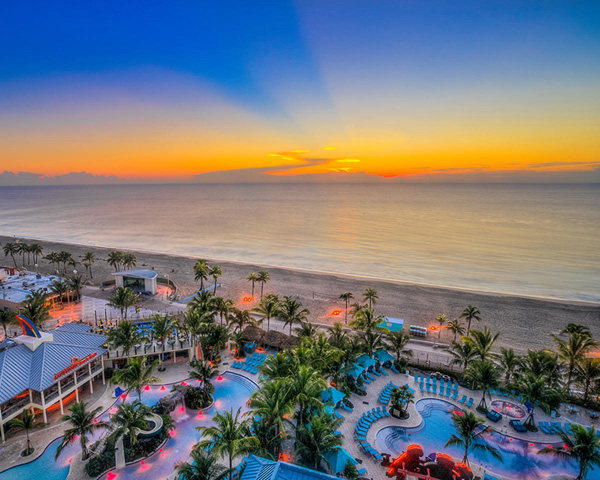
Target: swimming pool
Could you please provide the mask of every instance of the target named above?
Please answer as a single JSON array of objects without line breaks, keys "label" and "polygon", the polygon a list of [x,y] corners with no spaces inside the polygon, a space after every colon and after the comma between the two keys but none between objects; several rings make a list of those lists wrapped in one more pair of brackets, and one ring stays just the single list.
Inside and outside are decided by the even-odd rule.
[{"label": "swimming pool", "polygon": [[[491,473],[515,480],[540,480],[550,475],[565,474],[576,476],[578,470],[576,464],[550,455],[537,454],[539,450],[548,445],[527,442],[497,433],[491,433],[484,436],[486,442],[498,449],[503,459],[502,463],[486,453],[476,452],[470,454],[470,461],[486,468]],[[403,452],[409,444],[416,443],[421,445],[426,455],[435,452],[444,452],[456,458],[462,458],[463,450],[459,447],[444,447],[446,442],[455,431],[450,414],[457,408],[449,403],[436,399],[425,399],[416,402],[416,408],[423,418],[421,425],[413,428],[385,427],[377,433],[376,440],[379,451],[390,453],[395,456]],[[592,471],[587,478],[591,480],[599,473]]]},{"label": "swimming pool", "polygon": [[[191,410],[177,410],[172,414],[176,427],[171,437],[160,451],[144,461],[145,464],[135,463],[119,471],[117,478],[113,474],[103,475],[101,479],[117,479],[139,478],[142,472],[144,479],[164,479],[174,471],[174,464],[188,459],[193,445],[198,442],[201,433],[194,429],[198,426],[206,426],[210,424],[215,413],[242,407],[242,411],[247,410],[246,403],[250,394],[258,388],[251,380],[232,372],[227,372],[213,381],[215,389],[213,406],[202,412]],[[64,480],[68,477],[70,459],[80,450],[78,443],[67,447],[55,463],[54,457],[60,440],[54,440],[40,457],[31,462],[0,473],[0,480],[19,480],[42,477],[46,480]],[[153,405],[170,392],[170,386],[153,386],[142,392],[142,400],[145,404]],[[119,399],[112,407],[102,414],[100,418],[106,418],[122,399]],[[130,402],[137,399],[137,394],[130,394],[124,401]],[[93,443],[103,432],[98,432],[89,443]]]}]

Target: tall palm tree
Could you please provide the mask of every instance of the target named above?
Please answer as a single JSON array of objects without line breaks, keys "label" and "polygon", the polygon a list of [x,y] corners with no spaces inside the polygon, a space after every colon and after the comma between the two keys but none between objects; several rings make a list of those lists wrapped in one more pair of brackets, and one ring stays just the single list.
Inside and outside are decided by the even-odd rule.
[{"label": "tall palm tree", "polygon": [[58,458],[66,446],[71,445],[79,438],[81,446],[83,460],[88,459],[88,451],[87,447],[88,435],[97,430],[107,428],[108,424],[106,422],[94,418],[103,408],[98,406],[96,409],[89,411],[85,402],[81,401],[74,404],[70,409],[71,414],[62,416],[60,422],[69,422],[71,426],[65,430],[60,444],[57,449],[55,458]]},{"label": "tall palm tree", "polygon": [[260,314],[267,322],[267,331],[271,330],[270,329],[270,320],[275,316],[276,316],[280,306],[280,301],[278,295],[274,294],[268,294],[262,297],[257,307],[253,309],[254,312]]},{"label": "tall palm tree", "polygon": [[69,252],[63,251],[59,252],[58,255],[59,265],[61,261],[63,264],[63,273],[66,274],[66,270],[67,264],[69,261],[73,260],[72,256]]},{"label": "tall palm tree", "polygon": [[344,329],[341,323],[335,322],[329,333],[329,343],[333,346],[338,348],[342,348],[345,346],[347,339],[347,333]]},{"label": "tall palm tree", "polygon": [[545,413],[550,414],[551,410],[556,410],[560,405],[562,398],[560,392],[551,386],[546,375],[537,375],[531,371],[527,371],[517,378],[514,385],[516,390],[522,395],[522,402],[531,404],[529,415],[525,423],[526,424],[533,426],[535,422],[534,415],[536,407],[541,408]]},{"label": "tall palm tree", "polygon": [[301,322],[300,326],[294,329],[295,332],[300,339],[305,338],[315,338],[319,330],[319,327],[309,322]]},{"label": "tall palm tree", "polygon": [[34,414],[29,410],[24,410],[20,417],[14,419],[10,421],[10,425],[16,428],[25,430],[26,434],[26,446],[25,455],[30,455],[33,451],[30,439],[30,431],[35,428],[41,427],[45,426],[41,423],[36,423]]},{"label": "tall palm tree", "polygon": [[472,344],[477,356],[482,360],[486,360],[497,356],[492,353],[492,349],[499,336],[499,333],[493,334],[490,329],[486,326],[483,331],[476,330],[472,330],[469,336],[463,338],[463,342]]},{"label": "tall palm tree", "polygon": [[389,346],[393,351],[395,353],[397,362],[401,362],[400,361],[401,356],[408,358],[410,358],[413,354],[412,350],[406,348],[406,346],[410,340],[410,336],[402,331],[389,331],[386,335],[386,339],[389,343]]},{"label": "tall palm tree", "polygon": [[143,388],[150,383],[160,382],[161,380],[152,374],[159,361],[158,359],[147,365],[147,356],[142,357],[134,357],[128,359],[125,368],[115,371],[111,380],[114,385],[122,385],[129,389],[135,390],[138,396],[138,399],[141,403],[141,396]]},{"label": "tall palm tree", "polygon": [[293,324],[307,321],[307,318],[310,313],[306,308],[302,308],[302,303],[289,296],[285,296],[282,302],[279,303],[279,307],[277,313],[277,317],[284,322],[284,328],[289,325],[290,329],[290,336],[292,333],[292,328]]},{"label": "tall palm tree", "polygon": [[354,298],[353,294],[350,292],[345,292],[341,294],[339,298],[345,301],[345,312],[344,310],[345,316],[345,324],[349,323],[348,322],[348,317],[349,301]]},{"label": "tall palm tree", "polygon": [[436,317],[436,321],[439,323],[438,334],[438,339],[441,337],[441,333],[443,326],[446,321],[447,318],[445,314],[440,314]]},{"label": "tall palm tree", "polygon": [[137,265],[137,261],[136,257],[133,253],[129,252],[123,252],[122,255],[121,260],[124,268],[129,269],[133,268]]},{"label": "tall palm tree", "polygon": [[256,272],[253,272],[249,274],[247,278],[247,281],[251,282],[252,286],[252,291],[251,295],[253,300],[254,300],[254,294],[255,284],[258,280],[259,282],[258,275]]},{"label": "tall palm tree", "polygon": [[205,291],[201,291],[194,296],[194,297],[188,304],[188,309],[198,311],[203,314],[207,315],[207,320],[214,321],[213,315],[214,315],[217,302],[216,297],[211,292]]},{"label": "tall palm tree", "polygon": [[206,396],[211,395],[215,388],[212,386],[211,379],[217,375],[218,371],[211,363],[203,360],[200,361],[192,361],[190,364],[193,369],[190,373],[190,378],[197,380],[201,385],[204,392]]},{"label": "tall palm tree", "polygon": [[481,314],[480,310],[476,307],[469,304],[463,311],[460,316],[460,318],[465,318],[467,321],[467,330],[466,335],[468,336],[470,333],[471,324],[472,320],[481,321]]},{"label": "tall palm tree", "polygon": [[369,308],[370,309],[372,309],[373,305],[376,304],[377,300],[379,299],[377,291],[373,288],[367,288],[363,294],[363,301],[368,302]]},{"label": "tall palm tree", "polygon": [[465,379],[478,389],[482,390],[482,398],[479,404],[479,407],[487,411],[486,395],[489,391],[490,388],[494,388],[498,386],[501,373],[498,367],[491,360],[475,360],[469,364],[465,372]]},{"label": "tall palm tree", "polygon": [[84,255],[82,259],[82,262],[86,269],[86,270],[92,279],[93,279],[92,265],[96,262],[96,258],[95,254],[91,251],[87,251]]},{"label": "tall palm tree", "polygon": [[178,479],[183,480],[224,480],[231,472],[224,466],[219,464],[217,456],[212,451],[206,452],[199,448],[193,448],[191,454],[191,463],[185,462],[177,465]]},{"label": "tall palm tree", "polygon": [[130,349],[142,341],[142,334],[136,325],[127,320],[123,320],[109,331],[107,336],[109,341],[117,348],[122,347],[126,357],[129,353]]},{"label": "tall palm tree", "polygon": [[261,290],[260,297],[262,300],[263,296],[263,293],[265,284],[270,280],[270,276],[268,271],[264,270],[260,270],[257,274],[257,279],[261,284]]},{"label": "tall palm tree", "polygon": [[164,371],[165,369],[163,365],[164,359],[165,344],[170,335],[173,333],[177,325],[175,320],[170,315],[162,315],[158,313],[155,313],[150,316],[152,322],[152,329],[154,334],[154,338],[162,343],[162,353],[159,355],[160,361],[159,371]]},{"label": "tall palm tree", "polygon": [[131,288],[127,287],[117,287],[113,295],[109,299],[108,305],[114,308],[119,309],[121,315],[121,319],[127,319],[127,312],[128,308],[136,304],[139,300],[139,295],[134,292]]},{"label": "tall palm tree", "polygon": [[7,326],[16,322],[16,314],[10,310],[0,310],[0,324],[2,325],[5,337],[6,338],[8,338],[8,335]]},{"label": "tall palm tree", "polygon": [[529,350],[526,355],[520,358],[521,369],[516,371],[514,376],[518,378],[522,377],[529,372],[536,376],[545,377],[547,384],[555,389],[562,388],[562,382],[563,378],[562,371],[562,367],[557,354],[549,350],[533,351]]},{"label": "tall palm tree", "polygon": [[214,280],[214,288],[213,293],[216,297],[217,287],[217,283],[218,277],[222,276],[222,269],[218,266],[213,266],[209,271],[210,276],[212,276]]},{"label": "tall palm tree", "polygon": [[504,379],[506,384],[510,384],[513,379],[514,374],[516,370],[520,364],[520,360],[519,356],[515,354],[514,350],[511,348],[501,348],[501,354],[498,361],[501,367],[504,372]]},{"label": "tall palm tree", "polygon": [[108,253],[108,258],[107,260],[108,264],[115,268],[116,273],[120,270],[123,258],[123,253],[118,251],[112,251]]},{"label": "tall palm tree", "polygon": [[454,336],[453,341],[454,342],[456,342],[456,339],[458,335],[462,336],[465,332],[465,330],[461,323],[459,319],[456,319],[449,321],[446,327],[448,330],[452,332]]},{"label": "tall palm tree", "polygon": [[214,297],[213,304],[212,304],[215,314],[219,315],[221,325],[225,322],[229,322],[229,314],[231,310],[235,304],[232,300],[228,299],[226,300],[221,297]]},{"label": "tall palm tree", "polygon": [[222,458],[228,457],[229,469],[231,473],[233,465],[233,460],[236,456],[252,452],[259,447],[259,442],[250,432],[248,420],[240,420],[240,408],[234,415],[232,410],[227,411],[223,414],[217,412],[213,418],[213,422],[214,426],[208,427],[196,427],[202,433],[202,440],[197,445],[199,448],[211,450],[218,456]]},{"label": "tall palm tree", "polygon": [[560,338],[555,335],[552,335],[556,345],[559,359],[565,362],[567,369],[567,378],[565,384],[565,390],[568,392],[570,388],[577,363],[581,361],[598,343],[592,337],[585,333],[571,333],[567,340]]},{"label": "tall palm tree", "polygon": [[591,336],[591,331],[590,333],[589,327],[574,323],[569,323],[564,329],[560,331],[561,334],[565,334],[569,335],[575,333]]},{"label": "tall palm tree", "polygon": [[385,317],[382,315],[376,315],[373,309],[366,307],[358,310],[355,315],[355,319],[351,322],[351,326],[356,329],[366,332],[370,332],[380,328],[379,325],[385,321]]},{"label": "tall palm tree", "polygon": [[484,420],[477,417],[471,412],[462,412],[461,415],[454,413],[452,419],[457,432],[456,434],[452,434],[450,438],[445,445],[446,447],[453,446],[464,447],[463,463],[469,464],[468,456],[470,451],[476,450],[486,452],[490,454],[498,460],[503,461],[501,456],[497,449],[488,444],[480,437],[489,430],[484,425]]},{"label": "tall palm tree", "polygon": [[299,407],[296,426],[296,428],[304,424],[308,408],[322,410],[321,396],[322,392],[327,388],[327,383],[321,374],[317,371],[305,365],[300,365],[298,369],[295,373],[292,379],[292,395],[294,403]]},{"label": "tall palm tree", "polygon": [[260,366],[260,372],[265,381],[270,382],[277,379],[281,379],[291,377],[294,366],[289,356],[289,352],[284,351],[275,356],[268,356],[264,363]]},{"label": "tall palm tree", "polygon": [[16,242],[17,253],[22,255],[22,266],[25,267],[25,254],[26,254],[28,250],[27,248],[27,244],[22,243]]},{"label": "tall palm tree", "polygon": [[445,350],[445,352],[450,354],[453,358],[451,363],[455,365],[459,365],[464,371],[467,367],[469,363],[477,357],[477,352],[475,348],[471,342],[454,342],[449,349]]},{"label": "tall palm tree", "polygon": [[50,311],[50,306],[46,301],[46,296],[43,290],[35,290],[37,291],[30,292],[26,300],[21,305],[21,313],[29,318],[33,323],[39,327],[41,327],[45,321],[50,318],[49,309]]},{"label": "tall palm tree", "polygon": [[34,263],[37,264],[39,259],[39,257],[43,252],[43,248],[40,244],[36,242],[37,243],[32,243],[29,248],[31,253],[33,254]]},{"label": "tall palm tree", "polygon": [[591,358],[587,357],[578,362],[574,374],[577,380],[583,388],[584,394],[584,401],[588,400],[590,392],[597,389],[598,385],[600,385],[600,358]]},{"label": "tall palm tree", "polygon": [[573,433],[571,436],[561,431],[559,434],[561,438],[562,445],[557,447],[549,446],[540,450],[539,453],[544,454],[549,454],[577,462],[579,466],[579,471],[576,480],[585,480],[591,467],[596,466],[600,466],[600,438],[597,434],[595,427],[593,425],[589,430],[585,427],[577,424],[569,424]]},{"label": "tall palm tree", "polygon": [[200,281],[200,291],[204,291],[204,281],[208,279],[209,273],[209,266],[206,260],[202,259],[198,259],[193,268],[195,281]]},{"label": "tall palm tree", "polygon": [[67,293],[69,288],[68,282],[63,279],[58,279],[53,281],[50,285],[50,291],[55,294],[56,298],[58,298],[59,302],[62,303],[64,297]]},{"label": "tall palm tree", "polygon": [[46,255],[46,256],[42,257],[46,260],[53,266],[56,264],[58,265],[59,260],[58,259],[58,254],[55,252],[51,252]]},{"label": "tall palm tree", "polygon": [[19,252],[19,248],[18,244],[11,242],[4,244],[3,249],[5,256],[10,256],[13,260],[16,269],[17,266],[18,267],[15,257]]},{"label": "tall palm tree", "polygon": [[297,431],[297,435],[296,450],[303,464],[312,469],[319,470],[321,465],[325,463],[326,455],[331,452],[342,444],[342,435],[335,432],[339,424],[337,420],[332,416],[328,414],[314,415],[307,424],[301,424]]},{"label": "tall palm tree", "polygon": [[251,316],[251,312],[248,310],[241,310],[233,307],[230,321],[230,325],[235,326],[237,331],[243,331],[247,325],[251,325],[256,326],[258,322]]},{"label": "tall palm tree", "polygon": [[360,337],[364,350],[369,356],[373,356],[374,352],[379,349],[385,346],[383,342],[383,333],[376,331],[366,331]]},{"label": "tall palm tree", "polygon": [[130,445],[131,449],[137,441],[137,436],[140,431],[148,429],[148,418],[153,415],[152,409],[146,405],[137,400],[131,403],[124,403],[120,405],[115,413],[110,420],[117,426],[117,437],[127,433],[130,438]]},{"label": "tall palm tree", "polygon": [[70,291],[74,293],[74,296],[77,303],[80,300],[83,287],[83,278],[79,275],[74,275],[68,279],[67,283]]},{"label": "tall palm tree", "polygon": [[195,347],[198,341],[199,334],[200,336],[205,328],[205,326],[208,322],[210,318],[209,314],[204,313],[199,310],[190,309],[184,313],[184,327],[191,337],[192,347]]}]

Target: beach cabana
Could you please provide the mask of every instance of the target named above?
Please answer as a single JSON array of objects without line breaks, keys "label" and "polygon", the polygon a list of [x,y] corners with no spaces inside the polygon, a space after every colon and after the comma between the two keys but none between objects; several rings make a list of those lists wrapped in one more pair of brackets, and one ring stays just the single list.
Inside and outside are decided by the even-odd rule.
[{"label": "beach cabana", "polygon": [[353,465],[357,465],[358,463],[343,447],[339,447],[326,455],[325,453],[325,458],[329,464],[333,472],[336,474],[343,472],[349,462],[353,464]]},{"label": "beach cabana", "polygon": [[392,332],[395,332],[403,330],[403,326],[404,320],[402,319],[390,317],[386,317],[383,321],[378,324],[378,327],[386,329]]},{"label": "beach cabana", "polygon": [[286,340],[282,344],[281,348],[286,349],[290,349],[299,345],[300,341],[299,337],[293,336],[288,336]]},{"label": "beach cabana", "polygon": [[336,405],[346,397],[346,394],[338,390],[333,387],[329,387],[329,388],[323,391],[321,397],[323,403],[331,402]]},{"label": "beach cabana", "polygon": [[355,379],[358,379],[365,369],[361,366],[355,363],[353,363],[352,367],[349,368],[346,373]]},{"label": "beach cabana", "polygon": [[360,365],[366,369],[368,369],[373,366],[376,365],[377,361],[368,355],[366,354],[362,354],[357,360],[358,364]]},{"label": "beach cabana", "polygon": [[262,343],[269,346],[279,349],[283,343],[287,340],[288,336],[284,333],[276,330],[271,330],[266,333],[262,339]]},{"label": "beach cabana", "polygon": [[263,338],[267,332],[261,328],[252,326],[247,326],[242,334],[242,340],[249,342],[253,342],[260,343]]},{"label": "beach cabana", "polygon": [[377,351],[376,351],[374,355],[377,360],[381,363],[389,362],[393,362],[395,360],[393,356],[386,350],[385,349],[381,349]]}]

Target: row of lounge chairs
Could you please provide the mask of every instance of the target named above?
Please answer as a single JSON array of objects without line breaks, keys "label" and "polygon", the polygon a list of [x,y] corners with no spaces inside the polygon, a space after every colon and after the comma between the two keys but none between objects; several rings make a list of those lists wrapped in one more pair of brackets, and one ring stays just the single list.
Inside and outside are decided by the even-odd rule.
[{"label": "row of lounge chairs", "polygon": [[246,361],[234,361],[232,364],[232,368],[241,369],[250,373],[254,374],[258,374],[258,368],[263,364],[267,357],[267,355],[263,353],[255,353],[246,359]]},{"label": "row of lounge chairs", "polygon": [[514,399],[521,403],[522,398],[521,394],[513,390],[510,392],[506,390],[499,388],[493,389],[495,388],[489,388],[489,393],[493,395],[503,396],[509,398],[510,398]]},{"label": "row of lounge chairs", "polygon": [[560,422],[538,422],[539,427],[544,433],[549,434],[556,434],[565,433],[569,435],[573,434],[570,424],[566,423],[562,427]]},{"label": "row of lounge chairs", "polygon": [[392,382],[390,381],[382,390],[379,396],[378,400],[379,402],[387,405],[389,403],[391,396],[392,391],[396,388],[400,388]]},{"label": "row of lounge chairs", "polygon": [[381,454],[373,448],[371,444],[367,442],[366,436],[371,425],[375,422],[379,420],[390,416],[385,407],[378,407],[370,410],[370,411],[363,413],[357,423],[355,430],[355,437],[359,442],[364,451],[373,457],[374,459],[379,460],[382,458]]}]

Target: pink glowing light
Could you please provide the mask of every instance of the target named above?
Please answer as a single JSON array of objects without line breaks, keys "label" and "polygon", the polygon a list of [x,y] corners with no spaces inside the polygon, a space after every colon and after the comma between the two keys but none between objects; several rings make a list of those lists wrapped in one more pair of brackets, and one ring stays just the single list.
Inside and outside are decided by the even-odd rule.
[{"label": "pink glowing light", "polygon": [[115,480],[118,476],[118,474],[111,472],[110,471],[107,475],[107,480]]},{"label": "pink glowing light", "polygon": [[170,437],[175,437],[175,430],[170,430],[169,433]]},{"label": "pink glowing light", "polygon": [[220,375],[217,377],[217,381],[222,381],[224,379],[223,376]]},{"label": "pink glowing light", "polygon": [[70,457],[67,461],[67,462],[69,465],[72,461],[74,457]]},{"label": "pink glowing light", "polygon": [[163,386],[161,386],[160,390],[162,391],[166,390],[166,388],[163,384]]},{"label": "pink glowing light", "polygon": [[96,419],[93,420],[94,423],[98,423],[98,420]]},{"label": "pink glowing light", "polygon": [[121,396],[121,398],[125,399],[127,397],[127,393],[123,393]]},{"label": "pink glowing light", "polygon": [[115,407],[114,407],[110,409],[110,413],[112,414],[116,413],[118,409]]},{"label": "pink glowing light", "polygon": [[183,386],[187,386],[188,385],[187,382],[184,381],[180,384]]},{"label": "pink glowing light", "polygon": [[147,391],[151,390],[150,389],[150,386],[148,385],[147,385],[143,388]]},{"label": "pink glowing light", "polygon": [[185,407],[183,406],[179,408],[179,412],[182,413],[186,412],[185,411]]}]

